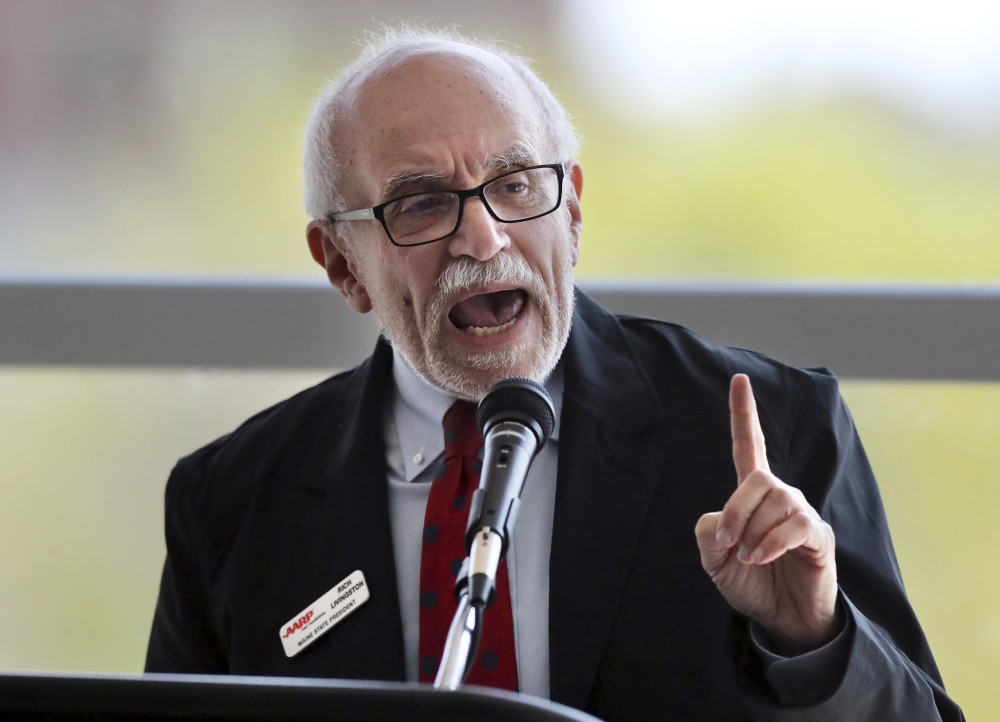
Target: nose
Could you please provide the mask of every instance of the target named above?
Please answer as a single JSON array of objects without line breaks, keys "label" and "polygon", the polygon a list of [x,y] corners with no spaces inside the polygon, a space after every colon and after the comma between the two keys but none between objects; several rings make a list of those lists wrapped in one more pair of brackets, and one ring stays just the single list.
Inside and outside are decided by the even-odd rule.
[{"label": "nose", "polygon": [[482,262],[510,248],[510,239],[504,229],[506,224],[495,220],[491,215],[480,198],[475,195],[465,199],[461,222],[449,242],[449,251],[453,257],[468,256]]}]

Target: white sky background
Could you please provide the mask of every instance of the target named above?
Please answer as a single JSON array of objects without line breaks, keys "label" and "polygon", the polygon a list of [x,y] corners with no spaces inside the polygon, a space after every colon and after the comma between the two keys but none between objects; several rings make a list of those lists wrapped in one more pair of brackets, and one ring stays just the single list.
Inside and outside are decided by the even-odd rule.
[{"label": "white sky background", "polygon": [[846,91],[874,93],[945,125],[991,133],[1000,130],[1000,0],[939,0],[933,1],[853,0],[564,0],[562,7],[564,40],[567,52],[589,85],[613,102],[628,106],[628,113],[678,121],[703,121],[755,102],[775,91],[808,97]]}]

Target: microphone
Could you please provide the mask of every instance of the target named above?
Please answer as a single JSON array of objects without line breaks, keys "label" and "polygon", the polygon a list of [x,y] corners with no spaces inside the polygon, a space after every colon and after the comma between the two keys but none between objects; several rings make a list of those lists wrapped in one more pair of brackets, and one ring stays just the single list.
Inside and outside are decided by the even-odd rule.
[{"label": "microphone", "polygon": [[555,412],[549,395],[541,385],[529,379],[516,377],[503,380],[490,389],[479,404],[477,418],[484,441],[484,455],[479,487],[472,498],[465,542],[469,554],[467,577],[471,605],[490,606],[496,598],[495,581],[498,564],[507,554],[520,503],[520,496],[531,462],[552,434],[555,424]]}]

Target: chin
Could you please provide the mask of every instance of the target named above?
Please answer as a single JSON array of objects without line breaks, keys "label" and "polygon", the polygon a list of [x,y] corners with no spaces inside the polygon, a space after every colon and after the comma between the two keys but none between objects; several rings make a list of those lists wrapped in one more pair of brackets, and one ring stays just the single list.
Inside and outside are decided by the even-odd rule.
[{"label": "chin", "polygon": [[532,363],[525,363],[525,356],[529,349],[513,348],[495,350],[465,357],[464,363],[450,364],[447,373],[454,379],[462,381],[454,385],[464,391],[463,397],[477,400],[498,382],[511,377],[525,377],[542,383],[552,370],[544,360],[535,359]]},{"label": "chin", "polygon": [[459,352],[443,344],[435,343],[428,347],[411,337],[404,337],[404,344],[386,327],[382,333],[398,349],[421,378],[426,382],[449,394],[468,401],[477,402],[498,382],[514,376],[525,377],[543,384],[558,362],[568,337],[568,322],[565,329],[551,329],[542,339],[476,352],[465,350]]},{"label": "chin", "polygon": [[439,346],[424,354],[423,363],[418,366],[410,363],[426,380],[450,394],[469,401],[478,401],[498,382],[511,377],[524,377],[543,384],[559,361],[568,339],[572,313],[571,309],[557,329],[547,324],[540,339],[478,352],[453,353]]}]

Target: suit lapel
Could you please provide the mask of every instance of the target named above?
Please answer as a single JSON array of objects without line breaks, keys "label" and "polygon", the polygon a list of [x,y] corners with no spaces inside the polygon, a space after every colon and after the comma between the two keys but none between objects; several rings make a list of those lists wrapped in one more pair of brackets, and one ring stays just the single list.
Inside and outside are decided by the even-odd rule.
[{"label": "suit lapel", "polygon": [[405,676],[401,622],[389,515],[385,449],[381,418],[383,393],[390,376],[392,353],[386,342],[380,340],[373,356],[354,372],[357,378],[333,405],[346,411],[328,419],[321,431],[299,482],[307,501],[300,526],[308,570],[318,596],[359,568],[366,577],[371,596],[368,602],[352,614],[351,618],[302,653],[304,659],[312,653],[314,660],[303,659],[304,664],[320,664],[325,674],[336,677],[404,680]]},{"label": "suit lapel", "polygon": [[643,442],[644,435],[663,423],[663,415],[647,377],[631,349],[617,320],[579,292],[572,334],[564,354],[565,386],[561,419],[559,460],[550,567],[550,692],[552,700],[582,709],[586,703],[603,653],[647,508],[663,464],[663,455]]}]

